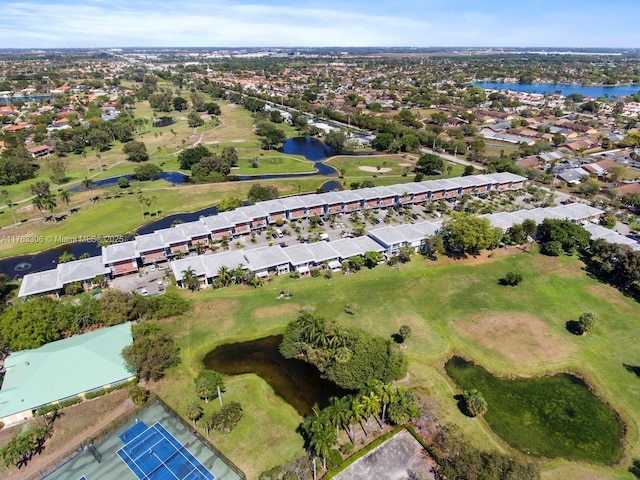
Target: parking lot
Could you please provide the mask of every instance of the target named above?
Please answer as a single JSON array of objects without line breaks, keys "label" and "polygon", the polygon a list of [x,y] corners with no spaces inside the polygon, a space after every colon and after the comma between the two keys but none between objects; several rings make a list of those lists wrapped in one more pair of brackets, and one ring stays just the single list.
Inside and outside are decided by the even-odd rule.
[{"label": "parking lot", "polygon": [[[143,267],[140,274],[127,275],[113,279],[110,284],[110,287],[126,292],[138,293],[142,295],[156,295],[164,293],[166,286],[170,284],[168,278],[165,278],[165,273],[170,271],[167,267],[160,270],[153,266]],[[168,266],[166,262],[162,267]]]}]

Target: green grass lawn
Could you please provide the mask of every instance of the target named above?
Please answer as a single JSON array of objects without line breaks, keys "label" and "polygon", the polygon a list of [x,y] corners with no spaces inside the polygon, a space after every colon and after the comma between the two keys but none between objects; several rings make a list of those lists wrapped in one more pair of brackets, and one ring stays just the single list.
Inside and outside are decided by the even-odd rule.
[{"label": "green grass lawn", "polygon": [[[276,152],[267,152],[269,153],[260,154],[249,157],[240,157],[238,163],[238,169],[234,168],[231,173],[241,175],[256,175],[286,173],[309,173],[314,172],[313,163],[302,158],[297,158]],[[251,166],[251,158],[258,157],[258,165],[256,169]]]},{"label": "green grass lawn", "polygon": [[[280,276],[261,288],[237,287],[186,293],[195,306],[189,313],[165,323],[170,333],[178,339],[184,362],[159,383],[160,392],[173,397],[172,405],[180,411],[184,402],[182,392],[188,392],[207,352],[221,344],[254,339],[280,332],[302,306],[311,306],[321,315],[387,338],[404,324],[410,325],[414,334],[406,342],[410,363],[410,377],[400,384],[423,389],[434,399],[443,418],[481,448],[510,449],[506,438],[502,439],[482,421],[470,419],[461,414],[453,397],[458,392],[447,379],[443,364],[456,351],[498,375],[536,375],[564,371],[574,372],[585,379],[620,415],[627,428],[623,462],[619,466],[608,468],[595,467],[599,478],[624,478],[629,459],[639,457],[640,378],[626,369],[625,365],[640,365],[640,355],[635,340],[640,334],[637,303],[614,289],[586,275],[579,260],[568,257],[557,259],[511,249],[497,251],[494,258],[483,257],[457,261],[447,259],[431,262],[417,257],[410,263],[397,268],[383,266],[346,276],[338,274],[331,279],[315,278],[294,280]],[[544,477],[555,478],[561,470],[566,478],[584,478],[577,473],[593,470],[587,462],[545,461],[543,465]],[[254,459],[251,453],[234,448],[233,433],[227,437],[225,451],[243,468],[258,472],[270,467],[274,462]],[[582,338],[567,332],[566,322],[576,319],[584,311],[596,312],[601,320],[594,331]],[[273,457],[282,458],[301,449],[293,436],[287,443],[270,445]],[[523,272],[524,282],[515,288],[498,285],[498,279],[511,269]],[[257,429],[251,432],[257,444],[265,445],[269,443],[268,431]],[[276,299],[282,287],[291,290],[294,297],[285,303]],[[240,385],[257,380],[255,376],[227,377]],[[353,316],[344,312],[347,303],[357,304],[358,312]],[[248,404],[255,401],[248,392],[240,401]],[[281,421],[275,415],[267,424]]]},{"label": "green grass lawn", "polygon": [[490,407],[484,417],[491,428],[508,443],[526,453],[532,455],[608,464],[614,464],[619,458],[621,451],[622,428],[615,414],[591,392],[587,386],[574,376],[563,374],[526,379],[511,379],[495,377],[481,367],[454,356],[445,366],[447,373],[462,390],[477,388],[483,395]]},{"label": "green grass lawn", "polygon": [[[326,163],[333,166],[340,171],[344,168],[344,177],[350,177],[369,176],[376,174],[380,176],[389,175],[400,175],[404,173],[411,174],[415,166],[415,162],[417,158],[411,155],[385,155],[357,156],[341,155],[339,156],[331,157]],[[380,170],[376,169],[380,166]]]}]

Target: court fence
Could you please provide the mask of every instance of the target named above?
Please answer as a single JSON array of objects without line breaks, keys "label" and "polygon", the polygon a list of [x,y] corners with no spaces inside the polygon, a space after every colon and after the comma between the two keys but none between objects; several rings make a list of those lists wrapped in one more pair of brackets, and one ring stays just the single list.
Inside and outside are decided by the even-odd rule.
[{"label": "court fence", "polygon": [[155,401],[163,407],[165,411],[173,417],[187,429],[193,433],[197,438],[211,450],[233,471],[243,480],[246,480],[246,474],[238,467],[225,455],[208,440],[200,434],[198,430],[194,429],[192,425],[184,419],[160,398],[155,395]]},{"label": "court fence", "polygon": [[30,476],[28,480],[41,480],[77,457],[86,449],[98,443],[107,436],[112,433],[128,421],[138,416],[140,412],[146,409],[154,403],[158,403],[165,411],[183,425],[186,429],[190,431],[218,457],[234,472],[243,480],[246,480],[246,474],[238,467],[225,455],[208,440],[204,437],[160,398],[151,392],[148,399],[144,405],[135,407],[135,408],[123,414],[117,418],[95,436],[86,439],[74,448],[66,451],[65,453],[49,463]]}]

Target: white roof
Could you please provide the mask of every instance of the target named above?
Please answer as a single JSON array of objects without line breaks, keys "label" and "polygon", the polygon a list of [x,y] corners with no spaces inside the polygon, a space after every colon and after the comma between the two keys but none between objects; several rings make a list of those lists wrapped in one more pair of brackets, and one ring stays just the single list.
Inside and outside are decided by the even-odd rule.
[{"label": "white roof", "polygon": [[137,258],[136,245],[135,241],[129,241],[127,242],[123,242],[102,247],[102,256],[105,264],[108,264],[120,261]]}]

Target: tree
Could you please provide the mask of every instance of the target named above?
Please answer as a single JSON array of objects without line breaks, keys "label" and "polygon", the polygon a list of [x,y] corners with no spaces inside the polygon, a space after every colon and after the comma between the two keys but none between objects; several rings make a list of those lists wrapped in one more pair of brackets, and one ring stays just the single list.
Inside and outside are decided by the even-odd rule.
[{"label": "tree", "polygon": [[219,105],[217,103],[213,102],[209,102],[204,105],[207,113],[210,115],[220,115],[221,113],[221,109]]},{"label": "tree", "polygon": [[467,253],[475,254],[484,249],[497,246],[502,238],[502,229],[492,227],[488,219],[475,216],[468,213],[456,213],[452,214],[451,218],[447,220],[443,223],[442,234],[445,250],[451,254],[463,255]]},{"label": "tree", "polygon": [[134,170],[136,177],[139,181],[151,180],[158,176],[162,171],[162,169],[156,165],[152,163],[146,163],[136,167]]},{"label": "tree", "polygon": [[338,152],[344,151],[347,138],[344,132],[340,131],[330,131],[325,135],[324,139],[324,143],[333,149]]},{"label": "tree", "polygon": [[204,121],[199,113],[195,112],[196,111],[192,111],[187,114],[187,118],[188,126],[192,128],[195,128],[200,126],[204,124]]},{"label": "tree", "polygon": [[91,190],[93,188],[94,182],[93,180],[87,177],[85,177],[81,182],[84,189],[87,191]]},{"label": "tree", "polygon": [[375,150],[382,151],[388,151],[393,143],[394,139],[393,135],[389,133],[383,133],[376,136],[372,142],[372,146]]},{"label": "tree", "polygon": [[488,409],[488,406],[486,401],[480,392],[476,389],[471,389],[463,392],[463,398],[466,411],[469,416],[474,417],[481,416],[485,414]]},{"label": "tree", "polygon": [[336,434],[331,425],[327,423],[323,423],[320,428],[313,432],[310,437],[309,445],[315,453],[317,455],[321,457],[323,462],[323,469],[327,469],[326,458],[329,454],[330,450],[338,443],[337,440]]},{"label": "tree", "polygon": [[59,192],[59,196],[60,198],[66,205],[70,215],[71,213],[70,202],[71,192],[68,190],[63,190]]},{"label": "tree", "polygon": [[199,398],[204,399],[207,404],[210,398],[216,398],[218,395],[218,389],[224,392],[224,383],[220,374],[212,370],[202,370],[194,380],[196,387],[196,392]]},{"label": "tree", "polygon": [[21,148],[6,148],[3,152],[0,158],[0,185],[8,185],[15,184],[27,179],[34,177],[37,167],[33,162],[33,159],[22,144]]},{"label": "tree", "polygon": [[523,221],[522,225],[523,229],[523,233],[528,237],[534,238],[536,234],[538,226],[537,225],[534,219],[527,219]]},{"label": "tree", "polygon": [[194,430],[196,427],[196,421],[200,419],[203,414],[203,410],[196,400],[191,400],[187,405],[185,414],[188,419],[193,421]]},{"label": "tree", "polygon": [[65,263],[76,260],[76,259],[75,255],[71,253],[67,250],[66,250],[59,256],[58,261],[58,263]]},{"label": "tree", "polygon": [[44,197],[50,194],[50,185],[48,182],[44,181],[38,181],[30,187],[32,194],[40,197]]},{"label": "tree", "polygon": [[238,157],[237,150],[233,147],[223,147],[223,148],[220,154],[221,158],[227,162],[232,168],[238,165]]},{"label": "tree", "polygon": [[403,343],[410,337],[412,333],[412,328],[408,325],[404,324],[400,327],[399,332],[399,334],[401,338]]},{"label": "tree", "polygon": [[6,206],[8,207],[12,217],[13,223],[13,224],[17,224],[13,208],[13,203],[11,199],[7,190],[4,189],[0,191],[0,195],[4,198]]},{"label": "tree", "polygon": [[172,99],[173,106],[176,111],[182,111],[187,108],[188,102],[185,98],[179,96]]},{"label": "tree", "polygon": [[184,170],[190,170],[194,164],[198,163],[202,158],[206,157],[210,157],[212,154],[210,150],[203,145],[198,145],[198,146],[182,150],[178,156],[178,160],[180,164],[180,168]]},{"label": "tree", "polygon": [[413,247],[409,245],[405,245],[405,246],[400,247],[398,251],[397,257],[400,262],[405,263],[409,262],[415,251]]},{"label": "tree", "polygon": [[211,428],[228,434],[237,426],[243,415],[243,411],[240,402],[232,402],[223,407],[212,416],[210,424],[211,424]]},{"label": "tree", "polygon": [[57,222],[57,219],[54,213],[54,210],[57,205],[57,202],[55,201],[55,197],[52,193],[48,193],[48,194],[42,197],[42,206],[50,211],[51,215],[55,222]]},{"label": "tree", "polygon": [[583,335],[591,331],[595,328],[598,320],[598,315],[592,312],[584,312],[579,318],[577,323],[577,327],[580,334]]},{"label": "tree", "polygon": [[563,251],[569,253],[575,249],[584,249],[588,247],[591,234],[580,225],[575,224],[568,220],[554,219],[545,219],[539,227],[540,240],[543,245],[543,253],[548,253],[547,244],[558,241]]},{"label": "tree", "polygon": [[475,171],[476,171],[475,167],[472,165],[466,165],[463,172],[462,176],[469,176],[474,175]]},{"label": "tree", "polygon": [[440,157],[436,155],[427,153],[420,156],[417,165],[425,174],[442,173],[444,166],[444,160]]},{"label": "tree", "polygon": [[124,145],[123,151],[127,156],[127,160],[135,162],[139,162],[148,160],[149,156],[147,152],[146,145],[141,141],[134,140]]},{"label": "tree", "polygon": [[151,380],[156,381],[162,378],[166,369],[176,365],[180,362],[179,349],[170,337],[163,333],[154,333],[148,335],[134,336],[134,342],[123,349],[122,356],[129,370],[133,372],[137,372],[138,377],[145,380]]},{"label": "tree", "polygon": [[126,177],[125,176],[118,178],[117,185],[120,189],[129,188],[130,184],[129,179]]},{"label": "tree", "polygon": [[49,176],[52,182],[59,184],[64,182],[66,178],[67,160],[61,157],[56,158],[51,158],[46,161],[46,165],[49,172]]},{"label": "tree", "polygon": [[374,251],[367,251],[364,255],[365,263],[368,268],[373,268],[378,265],[378,263],[382,261],[384,257],[381,253]]},{"label": "tree", "polygon": [[258,183],[254,183],[251,187],[248,193],[248,201],[251,203],[256,203],[262,201],[278,198],[279,194],[277,187],[272,185],[264,186]]},{"label": "tree", "polygon": [[182,271],[182,281],[184,285],[189,289],[193,291],[199,289],[200,283],[195,272],[192,267],[188,267],[186,270]]}]

